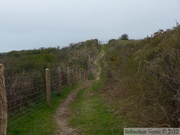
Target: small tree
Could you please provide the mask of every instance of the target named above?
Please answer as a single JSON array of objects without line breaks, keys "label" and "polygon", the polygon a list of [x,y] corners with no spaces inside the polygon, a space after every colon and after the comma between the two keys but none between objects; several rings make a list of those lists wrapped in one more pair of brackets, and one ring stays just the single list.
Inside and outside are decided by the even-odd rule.
[{"label": "small tree", "polygon": [[122,34],[120,38],[122,40],[128,40],[129,39],[128,34],[124,33],[126,34]]}]

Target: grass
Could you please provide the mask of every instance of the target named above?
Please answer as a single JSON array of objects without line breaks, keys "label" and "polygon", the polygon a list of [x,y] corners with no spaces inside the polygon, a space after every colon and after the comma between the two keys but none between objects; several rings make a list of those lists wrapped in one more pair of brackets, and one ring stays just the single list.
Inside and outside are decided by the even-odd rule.
[{"label": "grass", "polygon": [[53,96],[52,105],[51,107],[48,107],[45,102],[40,105],[39,108],[34,109],[29,115],[19,120],[14,121],[8,128],[8,130],[7,135],[52,135],[56,129],[56,122],[55,122],[53,117],[55,113],[57,108],[59,105],[66,97],[76,86],[77,88],[77,84],[73,84],[72,86],[68,87],[64,87],[62,92],[60,96],[59,95],[55,95]]},{"label": "grass", "polygon": [[93,84],[91,88],[84,89],[79,92],[75,101],[72,105],[71,107],[72,113],[71,126],[75,127],[76,128],[84,134],[87,135],[119,135],[123,134],[123,127],[127,127],[129,123],[128,124],[128,120],[123,117],[118,116],[118,117],[114,115],[113,110],[112,112],[111,107],[106,104],[105,105],[105,100],[103,96],[99,94],[98,89],[99,91],[100,86],[102,87],[101,83],[98,81]]},{"label": "grass", "polygon": [[143,40],[135,41],[137,40],[122,42],[119,40],[115,40],[110,43],[106,47],[107,52],[105,56],[105,71],[107,71],[108,80],[102,91],[103,91],[106,98],[113,107],[114,105],[114,109],[120,116],[124,115],[128,117],[135,127],[157,127],[157,128],[166,126],[171,127],[178,127],[177,118],[177,108],[178,100],[174,100],[174,98],[177,94],[180,84],[179,78],[177,78],[179,72],[177,72],[180,66],[180,55],[179,50],[180,46],[179,42],[180,36],[179,37],[180,28],[179,26],[168,31],[160,33],[152,38],[148,38]]},{"label": "grass", "polygon": [[[117,116],[114,113],[111,107],[107,104],[105,99],[103,95],[99,92],[100,90],[103,86],[106,78],[105,77],[103,70],[102,70],[100,78],[102,78],[101,79],[97,81],[93,81],[93,85],[91,87],[80,90],[74,103],[71,105],[72,117],[70,122],[71,126],[79,130],[82,134],[89,135],[119,135],[123,134],[123,127],[127,127],[129,125],[129,121],[125,117]],[[101,59],[99,63],[102,69],[104,65],[103,64],[103,59]]]}]

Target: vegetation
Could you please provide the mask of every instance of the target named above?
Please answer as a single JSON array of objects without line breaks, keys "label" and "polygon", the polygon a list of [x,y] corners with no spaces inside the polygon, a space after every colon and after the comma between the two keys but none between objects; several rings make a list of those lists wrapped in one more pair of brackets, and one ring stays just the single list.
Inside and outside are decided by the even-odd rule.
[{"label": "vegetation", "polygon": [[130,118],[131,122],[137,127],[178,127],[179,109],[180,102],[179,101],[179,96],[180,80],[179,76],[180,62],[180,25],[171,30],[163,31],[161,30],[155,33],[152,37],[137,41],[129,41],[115,40],[110,42],[107,46],[109,48],[106,54],[105,59],[105,69],[108,80],[105,84],[106,84],[102,90],[107,97],[108,102],[114,107],[115,111],[119,116],[124,115]]},{"label": "vegetation", "polygon": [[[35,79],[44,81],[44,70],[46,67],[53,68],[59,66],[62,68],[64,67],[76,65],[89,71],[89,79],[93,86],[80,90],[74,102],[71,107],[72,112],[72,117],[70,124],[84,134],[122,134],[124,127],[179,127],[180,111],[180,88],[180,26],[178,25],[172,29],[169,29],[165,31],[161,30],[153,34],[153,36],[140,40],[126,40],[129,39],[128,34],[124,34],[118,39],[111,39],[108,44],[101,46],[105,52],[105,56],[100,62],[102,73],[99,81],[94,80],[97,69],[96,65],[92,63],[95,60],[101,49],[98,40],[89,40],[84,42],[73,44],[65,48],[42,48],[38,50],[20,51],[14,51],[0,55],[0,61],[6,66],[6,78],[10,77],[13,75],[17,82],[26,82],[26,80],[21,81],[17,79],[19,75],[26,75],[30,69],[37,69],[33,73],[39,76]],[[30,127],[33,134],[50,134],[55,128],[55,124],[52,119],[52,115],[60,102],[60,98],[56,97],[52,108],[48,108],[45,104],[31,116],[24,119],[9,127],[8,132],[10,134],[25,134]],[[31,80],[33,85],[28,87],[37,86],[36,80]],[[16,92],[27,87],[22,86],[15,90]],[[61,97],[65,98],[69,94],[70,90]],[[18,127],[23,121],[24,125],[20,127]],[[49,125],[49,130],[45,127]]]},{"label": "vegetation", "polygon": [[[52,115],[57,107],[59,99],[57,97],[58,88],[57,81],[58,76],[57,71],[57,67],[60,67],[62,72],[63,87],[65,87],[67,83],[67,67],[71,67],[72,70],[74,65],[84,69],[87,73],[89,69],[89,56],[91,59],[95,58],[99,51],[99,47],[98,40],[89,40],[80,43],[72,44],[68,47],[62,48],[41,48],[37,50],[18,51],[14,51],[4,54],[0,54],[0,62],[5,65],[5,74],[7,94],[8,104],[8,125],[8,134],[24,134],[28,133],[37,134],[47,134],[52,133],[55,127],[53,123]],[[52,97],[56,99],[57,102],[53,102],[52,108],[47,108],[45,101],[45,68],[50,68],[51,73],[53,77],[51,78]],[[44,122],[44,125],[39,123]],[[40,127],[43,130],[39,130]],[[23,126],[16,127],[20,125]],[[47,127],[50,125],[49,129]]]},{"label": "vegetation", "polygon": [[61,94],[61,96],[56,95],[53,99],[51,108],[47,106],[46,103],[42,103],[38,108],[35,108],[31,114],[19,120],[13,121],[12,126],[11,124],[8,128],[8,135],[24,135],[28,134],[33,135],[53,135],[56,129],[56,124],[53,118],[57,108],[62,101],[68,96],[71,91],[77,87],[77,84],[75,84],[70,87],[68,87],[64,88]]},{"label": "vegetation", "polygon": [[[91,86],[84,89],[80,90],[75,101],[74,102],[71,107],[72,114],[72,118],[70,124],[83,134],[88,135],[100,135],[119,134],[123,134],[123,127],[127,127],[131,125],[127,117],[122,116],[118,116],[116,117],[113,112],[112,107],[108,104],[107,104],[105,99],[100,90],[101,90],[104,85],[106,79],[104,75],[104,73],[102,70],[101,76],[99,81],[93,81]],[[103,59],[102,59],[99,64],[101,65],[101,68],[103,68]]]},{"label": "vegetation", "polygon": [[65,67],[63,66],[68,66],[72,67],[74,65],[80,66],[82,68],[86,69],[88,68],[87,64],[89,56],[93,58],[93,56],[94,58],[99,51],[98,39],[93,39],[95,40],[86,40],[88,41],[72,44],[68,47],[65,47],[61,49],[59,47],[55,48],[41,48],[37,50],[18,51],[14,51],[4,54],[0,54],[0,62],[4,64],[6,68],[11,69],[21,69],[26,70],[33,69],[37,69],[41,70],[48,67],[48,68],[52,68],[58,66]]},{"label": "vegetation", "polygon": [[122,134],[123,132],[123,127],[125,127],[129,125],[128,120],[120,116],[116,117],[114,117],[114,115],[112,112],[111,108],[107,105],[105,105],[105,98],[104,100],[103,96],[99,96],[100,93],[98,92],[99,88],[98,90],[100,84],[95,83],[93,86],[86,89],[82,89],[79,93],[75,101],[72,106],[72,115],[71,125],[76,128],[84,134],[91,135],[99,135],[104,134],[102,135],[117,134]]},{"label": "vegetation", "polygon": [[122,34],[120,38],[122,40],[128,40],[129,38],[128,34]]}]

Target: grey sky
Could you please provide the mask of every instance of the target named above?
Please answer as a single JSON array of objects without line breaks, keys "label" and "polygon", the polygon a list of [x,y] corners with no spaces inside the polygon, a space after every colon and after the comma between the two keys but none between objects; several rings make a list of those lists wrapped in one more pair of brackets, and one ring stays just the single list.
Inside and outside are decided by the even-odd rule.
[{"label": "grey sky", "polygon": [[176,23],[175,19],[180,23],[180,0],[0,0],[0,52],[5,52],[13,50],[18,50],[31,49],[43,47],[47,47],[66,46],[73,42],[85,41],[83,40],[98,38],[99,40],[106,41],[113,38],[117,38],[124,33],[128,34],[130,38],[136,39],[143,38],[161,29],[172,28]]}]

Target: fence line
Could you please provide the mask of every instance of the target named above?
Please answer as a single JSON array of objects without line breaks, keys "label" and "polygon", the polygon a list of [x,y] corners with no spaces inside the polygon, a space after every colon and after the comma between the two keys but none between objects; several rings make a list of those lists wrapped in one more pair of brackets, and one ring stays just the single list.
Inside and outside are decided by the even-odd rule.
[{"label": "fence line", "polygon": [[[2,64],[0,64],[0,96],[5,98],[0,98],[0,135],[6,135],[7,126],[9,126],[15,122],[16,121],[22,119],[28,115],[32,113],[33,109],[38,108],[40,108],[46,101],[49,107],[50,105],[51,107],[51,100],[53,100],[53,97],[61,94],[63,86],[69,86],[76,82],[82,81],[86,79],[87,79],[90,74],[89,72],[76,66],[66,68],[66,67],[62,68],[58,67],[58,68],[47,69],[41,71],[32,69],[31,70],[11,69],[5,69],[5,77],[3,77],[4,73],[4,69]],[[5,102],[6,100],[6,96],[7,98],[7,102]],[[5,83],[6,81],[6,87],[5,85],[4,81]],[[7,120],[7,116],[8,114],[8,118]]]},{"label": "fence line", "polygon": [[7,125],[7,106],[6,91],[5,85],[4,72],[4,67],[1,63],[0,65],[0,135],[6,135]]}]

